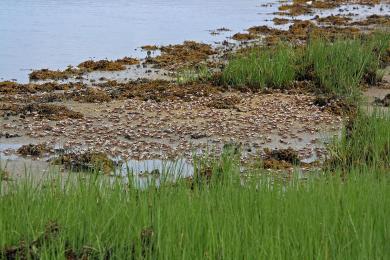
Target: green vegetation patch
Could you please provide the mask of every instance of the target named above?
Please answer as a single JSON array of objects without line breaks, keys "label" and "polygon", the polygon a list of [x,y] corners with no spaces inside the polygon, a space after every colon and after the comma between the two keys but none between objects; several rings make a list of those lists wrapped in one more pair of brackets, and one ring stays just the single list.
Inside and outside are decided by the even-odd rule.
[{"label": "green vegetation patch", "polygon": [[305,53],[304,60],[305,63],[303,67],[305,76],[315,81],[320,89],[324,92],[349,97],[353,97],[359,94],[359,87],[365,76],[371,84],[377,82],[379,79],[376,74],[379,68],[379,61],[370,45],[362,42],[360,39],[352,40],[338,40],[331,42],[321,39],[316,39],[309,43]]},{"label": "green vegetation patch", "polygon": [[293,48],[286,45],[279,45],[274,48],[255,48],[250,50],[231,59],[222,74],[222,80],[225,84],[242,87],[246,86],[263,89],[267,87],[282,88],[286,87],[294,80],[296,75],[295,60],[297,56]]},{"label": "green vegetation patch", "polygon": [[[94,259],[284,259],[388,259],[390,255],[388,242],[390,238],[390,224],[388,220],[390,213],[390,190],[387,177],[377,178],[371,173],[344,181],[337,177],[312,178],[305,181],[296,180],[288,183],[272,182],[268,179],[245,180],[245,185],[240,185],[239,170],[231,170],[235,177],[213,185],[203,185],[201,189],[189,189],[184,180],[175,185],[161,184],[159,189],[152,187],[141,190],[134,189],[119,182],[104,181],[91,176],[82,180],[65,182],[58,179],[43,181],[41,189],[28,182],[12,186],[11,192],[0,195],[0,258],[15,257],[12,259],[63,259],[73,255],[80,256],[88,255]],[[229,174],[228,169],[221,165],[219,173]]]},{"label": "green vegetation patch", "polygon": [[325,164],[332,169],[342,168],[343,170],[373,168],[389,173],[390,167],[390,115],[375,111],[374,114],[369,116],[363,113],[359,113],[357,117],[351,119],[344,132],[341,138],[333,143],[329,148],[329,158]]},{"label": "green vegetation patch", "polygon": [[390,41],[390,33],[377,32],[370,35],[352,39],[340,38],[332,41],[324,38],[314,38],[305,46],[292,46],[285,44],[280,44],[274,47],[251,48],[232,57],[222,73],[222,84],[239,87],[249,87],[257,89],[272,88],[282,89],[291,87],[294,80],[309,80],[314,82],[317,92],[345,97],[351,99],[356,99],[360,93],[360,87],[362,83],[373,85],[380,81],[384,75],[381,69],[385,64]]}]

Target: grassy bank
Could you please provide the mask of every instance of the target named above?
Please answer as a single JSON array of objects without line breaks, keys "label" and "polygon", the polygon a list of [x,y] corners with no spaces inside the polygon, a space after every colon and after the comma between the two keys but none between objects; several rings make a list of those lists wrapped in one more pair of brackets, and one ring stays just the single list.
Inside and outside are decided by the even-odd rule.
[{"label": "grassy bank", "polygon": [[275,47],[259,47],[251,48],[233,56],[223,71],[222,76],[222,82],[227,85],[241,87],[245,86],[259,89],[270,88],[288,88],[294,80],[308,80],[314,83],[318,91],[323,93],[343,96],[354,99],[359,93],[359,88],[362,83],[374,84],[381,80],[382,74],[380,73],[381,61],[389,45],[390,33],[377,32],[369,36],[351,39],[342,38],[332,41],[322,38],[313,39],[304,46],[291,46],[287,44],[281,44]]},{"label": "grassy bank", "polygon": [[10,194],[0,197],[0,244],[4,254],[55,259],[89,256],[94,259],[110,257],[114,259],[146,258],[151,259],[298,259],[385,259],[390,257],[390,225],[388,219],[390,212],[390,188],[387,177],[377,178],[373,171],[361,175],[356,170],[346,182],[337,177],[323,177],[302,181],[269,184],[269,179],[259,179],[247,182],[244,186],[240,185],[236,172],[224,172],[235,176],[223,184],[215,183],[210,187],[192,190],[184,182],[175,186],[166,185],[159,189],[151,188],[144,190],[128,189],[119,184],[113,185],[90,179],[61,187],[60,181],[45,181],[42,189],[36,189],[28,183],[12,187]]}]

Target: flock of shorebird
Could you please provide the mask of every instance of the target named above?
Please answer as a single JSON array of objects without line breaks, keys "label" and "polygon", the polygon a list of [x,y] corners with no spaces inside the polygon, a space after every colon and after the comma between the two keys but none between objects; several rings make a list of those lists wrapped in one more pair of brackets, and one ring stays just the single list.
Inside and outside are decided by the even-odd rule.
[{"label": "flock of shorebird", "polygon": [[[313,104],[314,97],[302,94],[290,95],[281,93],[267,94],[249,94],[238,92],[216,93],[206,97],[189,96],[184,100],[147,101],[136,99],[118,100],[102,104],[69,102],[62,103],[85,115],[80,119],[65,119],[58,121],[52,121],[34,116],[10,121],[2,127],[19,134],[31,138],[36,142],[44,142],[53,147],[69,149],[90,149],[104,152],[115,157],[140,160],[156,158],[164,159],[182,156],[190,158],[196,153],[203,153],[209,151],[219,153],[225,143],[239,144],[243,151],[243,160],[259,155],[265,147],[276,148],[291,147],[298,151],[302,159],[321,156],[323,152],[323,144],[319,139],[337,133],[341,126],[342,118],[323,111]],[[210,102],[223,98],[228,95],[234,96],[241,101],[232,108],[218,109],[209,106]]]}]

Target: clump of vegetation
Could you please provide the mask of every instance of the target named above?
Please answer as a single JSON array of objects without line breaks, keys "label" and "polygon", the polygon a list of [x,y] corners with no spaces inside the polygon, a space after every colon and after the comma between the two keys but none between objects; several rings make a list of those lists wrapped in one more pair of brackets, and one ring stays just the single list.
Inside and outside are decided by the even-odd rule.
[{"label": "clump of vegetation", "polygon": [[29,74],[29,79],[32,80],[45,80],[49,79],[58,80],[68,79],[69,77],[82,75],[84,72],[70,66],[68,68],[62,71],[60,70],[51,70],[47,69],[35,70]]},{"label": "clump of vegetation", "polygon": [[349,98],[356,98],[360,92],[360,85],[363,83],[373,85],[382,80],[383,74],[380,70],[381,66],[381,61],[390,42],[390,34],[383,32],[376,32],[368,36],[352,39],[337,39],[333,41],[326,40],[322,38],[313,40],[309,42],[302,60],[304,64],[301,68],[300,74],[307,78],[314,80],[322,92],[342,96]]},{"label": "clump of vegetation", "polygon": [[374,15],[367,16],[366,19],[351,22],[351,25],[363,26],[378,25],[386,26],[390,25],[390,22],[389,15],[384,15],[372,14]]},{"label": "clump of vegetation", "polygon": [[85,87],[85,85],[81,83],[71,83],[61,84],[54,82],[48,82],[41,84],[35,84],[31,83],[27,84],[20,84],[16,82],[8,81],[2,81],[4,82],[0,82],[0,93],[9,94],[24,94],[28,93],[47,92],[52,92],[56,90],[68,90],[72,88],[80,88]]},{"label": "clump of vegetation", "polygon": [[90,151],[79,153],[75,152],[67,153],[62,154],[53,160],[53,164],[62,165],[68,170],[77,171],[82,171],[101,172],[105,174],[110,174],[114,170],[115,162],[109,158],[105,153]]},{"label": "clump of vegetation", "polygon": [[390,57],[390,33],[387,31],[377,31],[363,38],[367,43],[368,47],[373,51],[375,56],[379,61],[380,68],[388,65],[388,60]]},{"label": "clump of vegetation", "polygon": [[114,71],[125,70],[126,66],[124,65],[130,65],[139,64],[139,60],[133,58],[125,57],[124,58],[113,61],[107,60],[102,60],[96,61],[90,60],[80,63],[78,66],[80,69],[88,71]]},{"label": "clump of vegetation", "polygon": [[159,50],[159,47],[155,45],[143,45],[145,46],[141,46],[141,49],[145,51],[155,51]]},{"label": "clump of vegetation", "polygon": [[268,148],[265,148],[264,151],[265,155],[262,161],[262,167],[266,169],[287,169],[299,164],[300,164],[300,160],[297,152],[291,148],[283,149],[274,149],[272,150]]},{"label": "clump of vegetation", "polygon": [[185,180],[185,184],[190,186],[191,190],[198,189],[202,189],[214,185],[218,185],[230,183],[237,181],[235,174],[240,171],[240,163],[241,145],[236,143],[228,143],[223,146],[222,152],[220,156],[216,156],[209,154],[194,157],[194,174]]},{"label": "clump of vegetation", "polygon": [[259,37],[260,36],[250,33],[237,33],[232,36],[232,39],[239,41],[247,41],[255,39]]},{"label": "clump of vegetation", "polygon": [[260,89],[269,88],[284,88],[290,84],[295,79],[296,73],[295,62],[296,54],[293,48],[287,45],[278,45],[277,47],[269,48],[255,48],[241,54],[240,54],[232,59],[230,61],[224,70],[222,76],[222,80],[225,84],[242,87],[247,86]]},{"label": "clump of vegetation", "polygon": [[323,111],[326,111],[336,115],[345,116],[352,116],[356,115],[357,111],[357,106],[354,102],[349,102],[343,98],[339,96],[331,95],[319,95],[317,96],[316,96],[313,103],[317,106]]},{"label": "clump of vegetation", "polygon": [[387,172],[390,168],[390,118],[388,114],[380,114],[380,112],[374,112],[374,114],[370,116],[360,112],[346,127],[341,139],[336,141],[330,145],[328,159],[326,162],[326,166],[332,169],[339,168],[343,169],[344,171],[356,168],[366,168],[385,169]]},{"label": "clump of vegetation", "polygon": [[216,53],[211,46],[207,44],[190,41],[185,41],[183,44],[171,45],[160,47],[161,55],[149,59],[148,61],[157,65],[161,67],[170,68],[182,68],[194,66],[202,62],[206,61],[209,56]]},{"label": "clump of vegetation", "polygon": [[183,69],[178,71],[176,75],[176,82],[179,84],[185,84],[197,82],[206,82],[212,79],[213,75],[209,68],[205,65],[201,65],[194,68]]},{"label": "clump of vegetation", "polygon": [[277,17],[273,18],[273,21],[275,25],[282,25],[287,24],[291,21],[290,20],[285,18],[280,18]]},{"label": "clump of vegetation", "polygon": [[4,182],[12,180],[9,173],[4,169],[3,169],[0,164],[0,193],[1,191],[1,182],[4,181]]},{"label": "clump of vegetation", "polygon": [[64,70],[51,70],[47,69],[35,70],[29,74],[30,80],[49,80],[47,79],[56,80],[60,80],[67,79],[71,77],[79,77],[87,72],[94,71],[115,71],[127,69],[125,65],[132,65],[140,63],[138,59],[128,57],[124,57],[124,58],[113,61],[107,60],[100,60],[98,61],[88,60],[79,64],[77,68],[70,66]]},{"label": "clump of vegetation", "polygon": [[40,157],[47,154],[51,152],[51,149],[46,144],[42,143],[43,144],[30,144],[21,146],[17,151],[18,154],[24,156]]},{"label": "clump of vegetation", "polygon": [[60,230],[58,224],[53,222],[49,222],[45,227],[45,231],[32,241],[28,243],[24,241],[20,241],[18,245],[7,247],[0,251],[0,257],[6,259],[39,259],[41,255],[40,254],[40,250],[44,247],[45,243],[51,242],[57,238],[59,234]]},{"label": "clump of vegetation", "polygon": [[310,42],[306,50],[305,57],[306,66],[303,67],[304,71],[303,74],[310,78],[311,77],[325,93],[331,93],[349,97],[356,97],[359,93],[359,86],[364,76],[371,71],[376,72],[378,67],[378,61],[371,49],[359,40],[338,40],[331,42],[321,39],[316,39]]},{"label": "clump of vegetation", "polygon": [[221,109],[231,109],[236,108],[236,107],[241,101],[241,100],[238,96],[232,95],[234,96],[226,96],[214,97],[213,100],[208,103],[207,106],[212,108]]},{"label": "clump of vegetation", "polygon": [[340,25],[345,25],[352,21],[352,18],[340,15],[332,15],[324,17],[321,17],[317,15],[315,18],[316,21],[321,24]]},{"label": "clump of vegetation", "polygon": [[77,92],[72,92],[67,94],[67,98],[70,98],[77,101],[91,103],[95,103],[108,102],[112,100],[111,96],[105,91],[97,88],[92,88],[90,87]]},{"label": "clump of vegetation", "polygon": [[38,115],[43,118],[46,118],[50,120],[60,120],[68,118],[75,119],[79,119],[83,117],[82,113],[71,110],[65,106],[61,105],[45,104],[41,104],[33,103],[27,105],[20,108],[18,108],[18,113],[20,113],[26,115],[34,115],[34,114]]},{"label": "clump of vegetation", "polygon": [[300,161],[299,157],[297,152],[291,148],[283,149],[275,149],[273,150],[266,148],[265,147],[264,151],[266,158],[273,159],[281,161],[284,161],[293,164],[298,164]]},{"label": "clump of vegetation", "polygon": [[312,1],[300,0],[293,0],[292,3],[282,4],[279,8],[279,15],[284,15],[297,16],[306,14],[310,14],[314,12],[314,9],[327,9],[339,7],[341,4],[345,3],[352,2],[356,4],[366,5],[370,5],[379,4],[381,0],[358,0],[354,1],[344,0],[334,0],[322,1],[316,0]]},{"label": "clump of vegetation", "polygon": [[260,48],[251,48],[236,55],[232,58],[222,72],[222,82],[227,85],[241,87],[245,86],[259,89],[270,88],[288,88],[295,80],[311,80],[316,84],[317,92],[344,97],[355,100],[360,94],[360,84],[365,83],[373,85],[382,80],[383,74],[380,69],[388,51],[390,39],[390,34],[383,32],[377,32],[367,36],[352,39],[340,38],[331,41],[322,37],[310,39],[306,46],[298,46],[294,47],[284,44]]},{"label": "clump of vegetation", "polygon": [[13,81],[1,81],[0,84],[0,92],[2,92],[7,93],[11,91],[8,91],[14,88],[18,85],[18,83]]}]

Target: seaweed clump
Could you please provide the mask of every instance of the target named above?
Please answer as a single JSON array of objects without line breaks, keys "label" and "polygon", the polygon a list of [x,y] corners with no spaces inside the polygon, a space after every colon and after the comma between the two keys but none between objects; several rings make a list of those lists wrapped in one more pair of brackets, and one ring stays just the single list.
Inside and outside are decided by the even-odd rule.
[{"label": "seaweed clump", "polygon": [[284,15],[297,16],[306,14],[310,14],[314,12],[314,9],[329,9],[338,7],[343,4],[351,2],[355,4],[366,5],[370,5],[379,4],[381,0],[331,0],[323,1],[315,0],[311,1],[303,0],[294,0],[292,4],[284,4],[279,7],[279,11],[278,15]]},{"label": "seaweed clump", "polygon": [[241,102],[241,99],[237,96],[227,96],[229,97],[225,97],[217,98],[210,102],[207,106],[211,108],[222,109],[233,109],[237,107],[235,106]]},{"label": "seaweed clump", "polygon": [[369,16],[365,19],[360,21],[355,21],[351,23],[351,25],[360,26],[380,25],[390,25],[390,15],[378,15],[374,14]]},{"label": "seaweed clump", "polygon": [[42,118],[46,118],[50,120],[62,120],[68,118],[75,119],[79,119],[83,117],[82,113],[71,110],[65,106],[61,105],[43,104],[32,103],[20,108],[18,112],[25,115],[37,115]]},{"label": "seaweed clump", "polygon": [[147,51],[155,51],[159,49],[159,47],[155,45],[145,45],[141,47],[142,50]]},{"label": "seaweed clump", "polygon": [[352,22],[352,18],[344,16],[338,15],[329,15],[331,16],[323,17],[316,16],[315,19],[318,23],[332,25],[336,25],[340,26],[341,25],[347,25],[351,20]]},{"label": "seaweed clump", "polygon": [[264,149],[265,156],[263,162],[263,167],[266,169],[277,169],[277,170],[290,168],[294,165],[296,165],[300,164],[300,160],[296,151],[291,148],[283,149],[278,149],[272,150],[268,148]]},{"label": "seaweed clump", "polygon": [[237,33],[233,35],[232,38],[233,39],[237,41],[247,41],[252,40],[258,38],[258,36],[254,34],[250,33]]},{"label": "seaweed clump", "polygon": [[35,70],[29,74],[29,79],[32,80],[48,80],[46,79],[59,80],[68,79],[69,77],[76,76],[81,76],[84,72],[70,66],[68,68],[62,71],[60,70],[51,70],[47,69]]},{"label": "seaweed clump", "polygon": [[199,63],[206,60],[210,55],[217,54],[209,44],[200,43],[193,41],[185,41],[183,44],[171,45],[160,47],[161,55],[153,58],[148,59],[148,62],[153,63],[161,67],[169,68],[170,69],[188,67],[194,66]]},{"label": "seaweed clump", "polygon": [[2,81],[4,82],[0,82],[0,93],[9,94],[24,94],[29,93],[31,94],[39,92],[52,92],[58,90],[68,90],[72,88],[81,88],[85,86],[84,84],[80,83],[72,83],[60,84],[52,82],[48,82],[41,84],[31,84],[33,83],[25,84],[20,84],[15,82],[9,81]]},{"label": "seaweed clump", "polygon": [[104,91],[96,88],[88,88],[78,92],[73,92],[68,94],[67,97],[72,99],[76,101],[90,103],[97,103],[108,102],[112,100],[111,96]]},{"label": "seaweed clump", "polygon": [[318,96],[314,99],[313,104],[320,108],[323,112],[324,111],[337,115],[344,116],[351,116],[356,114],[357,108],[353,103],[349,102],[343,98],[335,96],[325,96],[319,95],[321,96]]},{"label": "seaweed clump", "polygon": [[100,60],[98,61],[88,60],[79,64],[78,67],[83,70],[90,71],[117,71],[124,70],[126,69],[126,65],[132,65],[139,64],[139,60],[132,58],[128,57],[124,57],[124,58],[113,61],[107,60]]},{"label": "seaweed clump", "polygon": [[287,31],[273,28],[269,28],[268,26],[255,26],[248,29],[249,34],[256,36],[262,35],[266,36],[264,40],[268,45],[275,45],[281,42],[285,41],[299,44],[309,39],[309,37],[318,38],[322,38],[335,39],[341,36],[357,36],[360,32],[359,28],[348,26],[344,27],[336,26],[322,26],[320,27],[311,21],[303,20],[294,20]]},{"label": "seaweed clump", "polygon": [[29,74],[30,80],[49,80],[47,79],[56,80],[62,80],[67,79],[71,77],[81,77],[84,73],[94,71],[114,71],[125,70],[127,65],[132,65],[139,64],[139,60],[132,58],[128,57],[124,57],[124,58],[113,61],[107,60],[101,60],[97,61],[89,60],[83,62],[78,65],[77,68],[70,66],[66,69],[62,71],[60,70],[51,70],[47,69],[35,70]]},{"label": "seaweed clump", "polygon": [[105,153],[92,151],[87,151],[82,153],[78,153],[74,152],[62,154],[53,160],[53,164],[59,165],[63,165],[66,169],[76,171],[81,171],[102,172],[105,174],[109,174],[114,170],[115,164]]},{"label": "seaweed clump", "polygon": [[10,81],[4,81],[0,82],[0,93],[8,93],[14,90],[18,85],[16,82]]},{"label": "seaweed clump", "polygon": [[285,18],[281,18],[275,17],[273,20],[274,24],[277,25],[282,25],[287,24],[291,21],[290,20]]},{"label": "seaweed clump", "polygon": [[43,144],[30,144],[21,146],[17,151],[18,154],[22,156],[26,156],[39,157],[43,155],[48,154],[51,150],[46,144],[42,143]]}]

